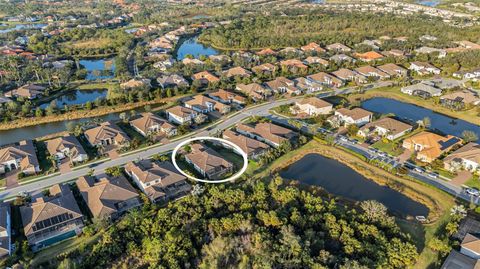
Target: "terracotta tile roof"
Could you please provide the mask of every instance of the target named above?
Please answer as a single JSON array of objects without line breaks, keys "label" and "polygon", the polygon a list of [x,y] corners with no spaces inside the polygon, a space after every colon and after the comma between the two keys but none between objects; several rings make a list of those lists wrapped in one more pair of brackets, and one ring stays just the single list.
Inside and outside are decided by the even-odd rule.
[{"label": "terracotta tile roof", "polygon": [[120,208],[119,208],[118,204],[134,198],[138,198],[139,195],[124,176],[116,177],[111,177],[104,175],[96,181],[96,178],[87,176],[79,178],[76,183],[83,198],[86,202],[90,210],[95,218],[99,218],[106,217],[118,212]]},{"label": "terracotta tile roof", "polygon": [[221,89],[218,90],[218,91],[211,93],[209,93],[209,96],[213,97],[211,98],[215,97],[225,102],[229,101],[230,100],[235,100],[239,102],[244,102],[247,100],[244,97],[232,92]]},{"label": "terracotta tile roof", "polygon": [[71,158],[75,158],[86,153],[84,149],[76,137],[70,134],[69,134],[53,139],[45,141],[47,148],[48,152],[52,155],[54,155],[59,152],[67,148],[69,149],[69,150],[72,154]]},{"label": "terracotta tile roof", "polygon": [[275,55],[278,53],[273,50],[269,48],[265,48],[267,49],[264,49],[255,53],[258,55]]},{"label": "terracotta tile roof", "polygon": [[216,151],[202,144],[198,143],[191,144],[191,152],[185,155],[190,161],[202,170],[208,173],[213,170],[229,168],[233,167],[233,164],[224,158]]},{"label": "terracotta tile roof", "polygon": [[207,71],[203,71],[192,75],[192,79],[195,80],[200,80],[204,79],[208,81],[209,82],[216,82],[220,79],[209,72]]},{"label": "terracotta tile roof", "polygon": [[72,192],[69,189],[68,185],[57,185],[52,187],[50,193],[53,197],[40,198],[28,205],[20,207],[20,211],[25,234],[26,236],[39,231],[48,229],[51,225],[51,219],[63,215],[60,219],[57,219],[58,223],[67,222],[73,219],[82,218],[83,216],[76,202]]},{"label": "terracotta tile roof", "polygon": [[372,128],[374,129],[376,127],[380,127],[384,129],[389,130],[390,134],[395,136],[396,135],[404,132],[408,130],[412,129],[412,126],[403,122],[397,120],[392,118],[386,117],[370,123],[369,123],[362,127],[360,128],[363,130],[368,130]]},{"label": "terracotta tile roof", "polygon": [[302,69],[307,69],[308,67],[299,60],[297,59],[290,59],[288,60],[284,60],[280,62],[280,64],[281,66],[294,67]]},{"label": "terracotta tile roof", "polygon": [[286,87],[295,85],[294,84],[294,82],[284,77],[278,77],[273,80],[269,81],[265,83],[270,89],[275,90]]},{"label": "terracotta tile roof", "polygon": [[312,42],[306,45],[301,47],[301,50],[306,51],[324,52],[325,52],[325,49],[321,48],[321,46],[314,42]]},{"label": "terracotta tile roof", "polygon": [[264,150],[270,148],[267,144],[235,132],[229,129],[223,132],[223,138],[224,138],[238,146],[248,155],[249,155],[258,151]]},{"label": "terracotta tile roof", "polygon": [[349,80],[353,79],[357,76],[359,76],[359,74],[354,71],[344,68],[342,68],[338,70],[331,73],[332,74],[337,77],[343,80]]},{"label": "terracotta tile roof", "polygon": [[325,66],[327,66],[329,65],[329,61],[319,57],[315,56],[309,56],[303,61],[309,64],[321,64]]},{"label": "terracotta tile roof", "polygon": [[270,63],[266,63],[264,64],[263,64],[253,67],[252,70],[257,73],[266,72],[272,72],[276,70],[277,68],[276,66]]},{"label": "terracotta tile roof", "polygon": [[142,113],[140,118],[130,121],[130,124],[134,126],[145,133],[145,134],[149,132],[149,128],[153,127],[158,125],[161,129],[174,129],[175,127],[166,120],[161,118],[158,116],[150,112],[146,112],[148,113]]},{"label": "terracotta tile roof", "polygon": [[267,96],[271,95],[271,91],[265,88],[261,85],[257,83],[253,83],[249,84],[239,84],[236,86],[237,90],[238,90],[243,93],[252,97],[253,98],[258,100],[263,99]]},{"label": "terracotta tile roof", "polygon": [[321,72],[307,76],[307,78],[312,80],[317,81],[321,83],[329,83],[338,84],[342,84],[342,81],[339,79],[331,75],[324,72]]},{"label": "terracotta tile roof", "polygon": [[451,149],[453,146],[461,143],[461,139],[451,135],[447,135],[446,137],[430,132],[425,131],[408,138],[404,139],[404,146],[407,142],[407,144],[411,145],[411,150],[414,150],[413,145],[419,144],[424,148],[418,152],[432,160],[437,158],[443,153]]},{"label": "terracotta tile roof", "polygon": [[383,58],[385,57],[381,54],[377,52],[373,51],[368,51],[370,52],[360,53],[356,53],[355,56],[360,59],[369,61]]},{"label": "terracotta tile roof", "polygon": [[228,109],[231,107],[230,106],[214,100],[210,98],[203,95],[197,95],[193,97],[193,99],[187,101],[184,103],[190,107],[199,107],[203,109],[207,107],[207,103],[209,103],[213,104],[215,110],[222,111],[224,111],[224,109]]},{"label": "terracotta tile roof", "polygon": [[125,132],[122,131],[115,123],[111,122],[103,122],[97,127],[86,130],[84,133],[85,136],[92,146],[101,143],[102,140],[107,139],[113,139],[117,143],[122,144],[122,143],[130,141],[130,139]]}]

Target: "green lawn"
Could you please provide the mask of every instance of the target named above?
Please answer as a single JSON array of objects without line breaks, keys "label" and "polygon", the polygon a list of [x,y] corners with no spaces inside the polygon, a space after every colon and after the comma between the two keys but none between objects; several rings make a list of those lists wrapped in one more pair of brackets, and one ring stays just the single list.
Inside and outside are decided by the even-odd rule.
[{"label": "green lawn", "polygon": [[381,138],[380,140],[373,144],[372,147],[382,151],[390,155],[394,156],[398,156],[403,153],[403,148],[399,145],[398,144],[395,148],[395,143],[391,141],[387,142],[384,142]]},{"label": "green lawn", "polygon": [[472,178],[465,182],[465,185],[478,189],[480,189],[480,180],[478,176],[473,176]]}]

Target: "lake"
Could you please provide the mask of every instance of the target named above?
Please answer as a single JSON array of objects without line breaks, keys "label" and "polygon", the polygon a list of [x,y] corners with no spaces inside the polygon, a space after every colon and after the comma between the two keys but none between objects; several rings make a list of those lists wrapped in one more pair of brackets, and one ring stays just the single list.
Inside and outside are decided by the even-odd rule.
[{"label": "lake", "polygon": [[440,0],[419,0],[415,3],[422,5],[432,7],[434,7],[440,4]]},{"label": "lake", "polygon": [[459,119],[455,119],[422,107],[388,98],[382,98],[374,98],[364,101],[361,106],[365,109],[374,112],[385,114],[391,113],[395,114],[398,118],[414,122],[424,119],[426,117],[430,118],[431,124],[430,128],[435,130],[435,129],[445,134],[449,134],[461,137],[464,130],[469,130],[475,132],[480,138],[480,126]]},{"label": "lake", "polygon": [[[107,94],[108,90],[76,90],[67,92],[60,96],[55,99],[57,103],[57,108],[61,108],[65,105],[69,106],[74,105],[83,105],[89,101],[93,102],[98,98],[105,98]],[[43,109],[44,109],[50,105],[51,101],[38,106]]]},{"label": "lake", "polygon": [[373,181],[366,178],[347,166],[335,160],[327,158],[318,154],[308,154],[282,171],[280,174],[285,179],[297,180],[305,184],[319,186],[334,195],[357,201],[375,200],[385,205],[392,212],[406,216],[428,216],[429,210],[426,206],[409,198],[403,194],[385,186],[381,186]]},{"label": "lake", "polygon": [[115,65],[114,64],[113,59],[84,59],[79,61],[80,64],[87,70],[87,74],[86,79],[89,80],[96,80],[109,79],[114,78]]},{"label": "lake", "polygon": [[1,30],[0,29],[0,34],[8,33],[9,32],[21,30],[25,30],[40,29],[45,27],[49,25],[48,24],[38,23],[34,24],[17,24],[13,27]]},{"label": "lake", "polygon": [[176,54],[176,59],[180,61],[184,59],[188,54],[193,55],[194,58],[199,58],[200,55],[210,56],[211,55],[216,55],[220,53],[215,49],[209,46],[206,46],[202,44],[198,43],[198,36],[194,36],[181,40],[178,48]]}]

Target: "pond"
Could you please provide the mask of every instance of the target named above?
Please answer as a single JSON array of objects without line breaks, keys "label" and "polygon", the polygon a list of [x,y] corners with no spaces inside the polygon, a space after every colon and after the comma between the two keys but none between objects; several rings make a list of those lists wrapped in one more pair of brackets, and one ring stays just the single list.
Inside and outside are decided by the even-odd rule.
[{"label": "pond", "polygon": [[409,198],[403,194],[388,187],[379,185],[363,176],[347,166],[335,160],[327,158],[318,154],[308,154],[281,172],[280,175],[284,178],[293,180],[297,180],[305,184],[319,186],[334,195],[357,201],[375,200],[385,205],[390,211],[403,216],[428,216],[429,210],[426,206]]},{"label": "pond", "polygon": [[[105,98],[107,94],[108,90],[75,90],[67,92],[60,96],[54,99],[57,103],[57,107],[61,108],[65,105],[69,106],[74,105],[81,105],[86,103],[89,101],[93,102],[98,98]],[[50,105],[51,101],[38,106],[43,109],[44,109]]]},{"label": "pond", "polygon": [[180,61],[184,59],[187,55],[193,55],[194,58],[199,58],[200,55],[210,56],[211,55],[216,55],[220,53],[215,49],[209,46],[208,46],[198,43],[198,36],[194,36],[181,40],[178,48],[176,52],[176,59]]},{"label": "pond", "polygon": [[2,34],[14,31],[23,30],[40,29],[45,27],[49,25],[48,24],[38,23],[36,24],[17,24],[13,27],[1,30],[0,29],[0,34]]},{"label": "pond", "polygon": [[[27,139],[33,139],[60,132],[66,131],[68,122],[72,122],[75,124],[86,122],[94,120],[94,118],[88,118],[79,119],[66,121],[53,122],[20,128],[8,130],[0,130],[0,146],[3,145],[12,143]],[[115,113],[97,117],[95,118],[101,121],[114,120],[119,120],[119,113]]]},{"label": "pond", "polygon": [[480,138],[480,126],[459,119],[455,119],[422,107],[388,98],[373,98],[363,102],[362,107],[367,110],[374,112],[385,114],[391,113],[395,114],[398,118],[413,122],[421,120],[426,117],[430,118],[431,124],[430,128],[441,132],[445,134],[455,135],[456,136],[461,137],[464,130],[469,130],[475,132]]},{"label": "pond", "polygon": [[109,79],[114,78],[115,65],[114,64],[113,59],[84,59],[79,61],[80,64],[87,70],[87,74],[86,79],[89,80],[96,80]]},{"label": "pond", "polygon": [[435,7],[440,4],[441,1],[439,0],[419,0],[415,3],[422,5],[431,7]]}]

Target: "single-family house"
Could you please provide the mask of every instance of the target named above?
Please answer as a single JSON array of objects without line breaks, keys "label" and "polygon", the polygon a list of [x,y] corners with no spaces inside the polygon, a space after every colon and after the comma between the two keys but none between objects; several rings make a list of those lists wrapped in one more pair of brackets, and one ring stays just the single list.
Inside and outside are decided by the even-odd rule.
[{"label": "single-family house", "polygon": [[341,63],[345,62],[349,62],[352,63],[356,61],[355,59],[345,54],[337,54],[330,57],[329,60],[338,64]]},{"label": "single-family house", "polygon": [[295,107],[294,111],[295,111],[299,112],[296,114],[305,114],[309,116],[322,115],[330,114],[331,113],[333,109],[333,105],[330,103],[322,99],[315,96],[314,97],[310,97],[299,100],[295,102]]},{"label": "single-family house", "polygon": [[366,77],[369,77],[379,79],[385,79],[390,78],[390,75],[372,66],[366,65],[368,66],[364,66],[356,68],[355,71],[360,74]]},{"label": "single-family house", "polygon": [[272,91],[268,89],[257,83],[253,83],[249,84],[237,84],[236,86],[236,90],[243,93],[248,96],[249,96],[255,101],[265,100],[267,98],[272,95]]},{"label": "single-family house", "polygon": [[16,89],[6,92],[5,95],[7,97],[14,97],[19,98],[19,97],[31,100],[39,97],[43,95],[46,88],[42,86],[33,84],[26,84]]},{"label": "single-family house", "polygon": [[140,196],[123,175],[116,177],[106,175],[102,175],[97,177],[93,176],[83,176],[76,180],[76,184],[83,199],[87,205],[94,218],[101,219],[105,218],[110,219],[116,219],[124,213],[133,208],[135,208],[141,205]]},{"label": "single-family house", "polygon": [[207,179],[214,180],[222,179],[225,175],[233,172],[234,166],[231,162],[222,157],[218,152],[211,148],[203,144],[199,143],[193,143],[190,147],[191,151],[185,154],[185,161],[190,164],[193,165],[194,169]]},{"label": "single-family house", "polygon": [[242,105],[246,103],[246,98],[238,94],[228,91],[221,89],[217,90],[208,94],[211,98],[224,104],[230,104],[234,103]]},{"label": "single-family house", "polygon": [[[270,147],[266,144],[262,142],[228,129],[223,132],[223,138],[231,142],[241,148],[244,153],[246,153],[249,158],[253,159],[257,159],[267,151]],[[237,148],[232,147],[232,149],[238,154],[242,154],[242,152],[238,152]],[[231,147],[225,143],[224,146],[227,147]]]},{"label": "single-family house", "polygon": [[251,76],[251,72],[239,66],[235,66],[237,67],[233,67],[223,72],[223,74],[226,78],[239,77],[249,77]]},{"label": "single-family house", "polygon": [[419,75],[436,74],[440,74],[441,70],[427,62],[422,62],[414,61],[416,62],[411,62],[409,69],[414,71],[418,73]]},{"label": "single-family house", "polygon": [[73,163],[78,163],[83,162],[88,160],[89,158],[86,152],[83,147],[75,136],[70,134],[68,134],[63,136],[52,139],[45,141],[47,149],[51,156],[55,156],[57,162],[67,158]]},{"label": "single-family house", "polygon": [[392,118],[386,117],[373,122],[368,123],[360,128],[358,132],[358,136],[363,137],[368,137],[372,135],[377,135],[382,137],[386,137],[389,140],[394,140],[405,135],[413,129],[413,126]]},{"label": "single-family house", "polygon": [[293,81],[288,79],[284,77],[278,77],[273,80],[266,82],[265,85],[272,91],[278,93],[286,93],[293,94],[291,93],[299,94],[302,92],[301,91],[295,87],[295,85]]},{"label": "single-family house", "polygon": [[302,72],[307,70],[308,68],[308,66],[306,65],[301,61],[297,59],[287,59],[289,60],[284,60],[280,62],[280,66],[285,69],[291,72]]},{"label": "single-family house", "polygon": [[425,99],[437,96],[441,96],[442,94],[442,90],[428,84],[422,83],[418,83],[413,85],[407,86],[401,88],[401,92],[410,95],[419,96]]},{"label": "single-family house", "polygon": [[344,82],[353,81],[360,83],[366,83],[367,81],[365,77],[365,76],[349,69],[344,68],[340,68],[340,69],[331,73],[331,74],[340,79]]},{"label": "single-family house", "polygon": [[166,120],[150,112],[141,113],[140,117],[130,121],[130,125],[138,132],[143,136],[146,137],[150,135],[159,135],[167,137],[175,136],[177,133],[176,127],[171,124]]},{"label": "single-family house", "polygon": [[199,114],[198,112],[192,109],[186,107],[180,106],[175,106],[166,110],[168,120],[171,122],[182,125],[183,124],[187,124],[189,125],[194,123]]},{"label": "single-family house", "polygon": [[122,130],[113,122],[108,121],[100,124],[99,126],[86,130],[84,134],[88,142],[93,146],[106,146],[113,145],[123,147],[129,145],[130,139],[126,133]]},{"label": "single-family house", "polygon": [[480,170],[480,145],[473,142],[471,142],[451,153],[443,160],[445,169],[452,171],[457,171],[461,169],[464,169],[468,171],[474,172]]},{"label": "single-family house", "polygon": [[369,52],[361,53],[356,53],[355,56],[358,59],[367,62],[378,60],[379,60],[385,57],[385,56],[375,51],[367,51]]},{"label": "single-family house", "polygon": [[11,238],[12,234],[11,225],[12,221],[11,216],[11,212],[10,205],[7,203],[2,203],[0,206],[0,258],[2,258],[6,257],[10,255],[12,251],[12,242]]},{"label": "single-family house", "polygon": [[192,98],[192,99],[185,102],[184,101],[185,107],[186,107],[194,110],[200,113],[204,113],[204,114],[216,111],[220,112],[222,114],[226,114],[230,112],[231,108],[230,106],[214,100],[210,98],[203,95],[197,95]]},{"label": "single-family house", "polygon": [[349,52],[353,50],[349,47],[343,44],[339,43],[336,43],[325,46],[327,47],[325,48],[330,51],[341,52]]},{"label": "single-family house", "polygon": [[323,85],[317,82],[311,81],[304,77],[299,77],[294,79],[293,79],[296,88],[297,88],[303,92],[308,93],[312,93],[320,91],[323,89]]},{"label": "single-family house", "polygon": [[168,75],[162,75],[156,79],[158,83],[162,88],[175,87],[188,87],[189,85],[188,81],[183,77],[177,74],[172,74]]},{"label": "single-family house", "polygon": [[81,233],[84,226],[84,217],[79,208],[72,192],[67,184],[57,185],[52,186],[49,190],[49,196],[40,197],[24,206],[20,207],[20,212],[25,234],[29,244],[34,251],[59,242],[77,235]]},{"label": "single-family house", "polygon": [[416,158],[423,162],[430,163],[432,162],[443,154],[451,150],[455,146],[461,144],[462,140],[459,138],[451,135],[443,136],[433,133],[424,131],[411,137],[405,139],[402,144],[403,148],[407,149],[417,154]]},{"label": "single-family house", "polygon": [[35,147],[32,140],[24,140],[16,144],[12,145],[8,145],[0,149],[0,174],[19,169],[19,172],[23,172],[24,174],[31,175],[35,174],[41,171],[38,159],[36,153]]},{"label": "single-family house", "polygon": [[207,71],[201,71],[203,72],[196,73],[192,75],[192,80],[195,81],[199,81],[204,85],[211,83],[215,83],[220,81],[220,79],[209,72]]},{"label": "single-family house", "polygon": [[312,42],[308,44],[301,47],[301,50],[305,52],[323,53],[327,51],[324,49],[318,44],[314,42]]},{"label": "single-family house", "polygon": [[404,68],[398,65],[392,63],[388,63],[383,65],[377,66],[378,69],[388,74],[389,76],[394,77],[402,77],[407,75],[407,69]]},{"label": "single-family house", "polygon": [[258,55],[261,56],[272,56],[277,54],[278,53],[270,48],[265,48],[267,49],[263,49],[255,53]]},{"label": "single-family house", "polygon": [[306,58],[305,58],[303,62],[306,64],[311,64],[309,65],[317,64],[324,65],[322,66],[327,67],[329,65],[329,61],[324,59],[317,56],[310,56]]},{"label": "single-family house", "polygon": [[297,133],[289,129],[272,123],[265,122],[263,123],[248,124],[240,123],[236,125],[236,131],[241,134],[245,135],[263,142],[273,147],[278,147],[282,142],[291,140],[297,137],[298,135]]},{"label": "single-family house", "polygon": [[321,72],[307,76],[307,79],[330,87],[340,87],[344,85],[344,82],[340,79],[324,72]]},{"label": "single-family house", "polygon": [[188,183],[186,177],[177,171],[175,167],[169,162],[158,162],[147,159],[134,162],[130,162],[125,166],[125,170],[135,183],[148,197],[153,202],[164,202],[182,197],[190,193],[191,187]]},{"label": "single-family house", "polygon": [[468,106],[476,106],[480,104],[480,99],[476,93],[469,90],[461,90],[463,91],[458,91],[448,94],[446,94],[440,97],[440,103],[444,106],[455,109],[463,109]]},{"label": "single-family house", "polygon": [[[362,126],[370,122],[372,122],[371,121],[373,117],[373,113],[364,109],[360,108],[346,109],[348,108],[343,108],[336,110],[332,119],[337,122],[346,126],[353,124],[354,124],[358,126]],[[333,124],[336,125],[338,124]]]},{"label": "single-family house", "polygon": [[278,68],[274,65],[270,63],[266,63],[259,65],[252,68],[252,71],[259,75],[273,75],[277,69]]},{"label": "single-family house", "polygon": [[120,88],[128,90],[129,89],[134,89],[143,88],[150,89],[151,87],[151,83],[150,79],[145,79],[147,78],[141,79],[135,78],[120,84]]}]

